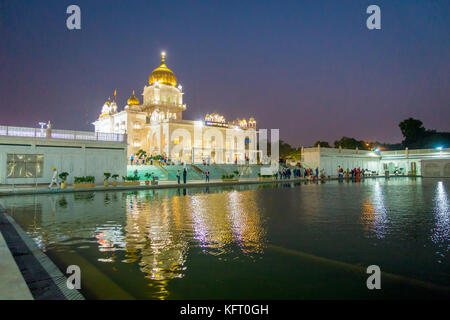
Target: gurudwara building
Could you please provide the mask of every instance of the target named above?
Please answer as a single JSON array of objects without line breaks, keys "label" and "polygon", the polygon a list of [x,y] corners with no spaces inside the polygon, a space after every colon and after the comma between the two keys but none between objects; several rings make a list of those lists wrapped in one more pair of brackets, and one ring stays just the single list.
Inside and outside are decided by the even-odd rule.
[{"label": "gurudwara building", "polygon": [[256,122],[254,118],[236,120],[228,123],[224,117],[218,114],[206,114],[204,120],[194,121],[183,119],[183,112],[188,108],[183,102],[183,94],[182,86],[178,84],[174,73],[165,64],[165,53],[163,52],[160,66],[150,74],[148,84],[144,88],[142,94],[142,101],[135,95],[134,91],[123,110],[119,111],[116,102],[108,99],[103,106],[99,117],[94,123],[96,132],[127,134],[128,150],[128,157],[136,154],[140,150],[144,150],[148,156],[162,155],[175,162],[199,163],[205,161],[212,163],[233,163],[256,162],[257,152]]}]

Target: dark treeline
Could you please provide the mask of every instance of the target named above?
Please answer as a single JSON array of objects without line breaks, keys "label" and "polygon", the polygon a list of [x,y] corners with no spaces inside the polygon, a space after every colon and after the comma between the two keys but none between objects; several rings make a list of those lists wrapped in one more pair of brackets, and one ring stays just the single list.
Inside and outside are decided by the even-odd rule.
[{"label": "dark treeline", "polygon": [[[441,147],[447,149],[450,145],[450,132],[438,132],[435,130],[429,130],[424,127],[422,121],[417,119],[407,118],[398,124],[404,138],[400,143],[385,143],[360,140],[350,137],[343,136],[340,140],[334,141],[333,145],[326,141],[316,141],[313,146],[317,147],[319,145],[325,148],[332,148],[330,147],[347,149],[374,150],[378,148],[381,150],[400,150],[407,147],[410,149],[424,149]],[[300,156],[301,148],[296,148],[281,140],[280,141],[280,158],[299,158]]]}]

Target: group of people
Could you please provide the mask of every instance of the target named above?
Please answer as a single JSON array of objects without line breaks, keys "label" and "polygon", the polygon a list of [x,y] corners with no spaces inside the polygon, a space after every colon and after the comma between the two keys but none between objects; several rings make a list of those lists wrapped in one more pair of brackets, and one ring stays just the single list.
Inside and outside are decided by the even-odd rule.
[{"label": "group of people", "polygon": [[285,179],[291,179],[292,174],[294,179],[295,178],[302,178],[302,177],[308,180],[312,180],[314,181],[320,178],[321,180],[325,179],[325,173],[324,169],[319,170],[318,166],[316,169],[315,169],[299,167],[298,169],[297,167],[291,170],[290,168],[289,168],[281,170],[276,174],[276,178]]},{"label": "group of people", "polygon": [[[130,165],[144,165],[148,163],[153,166],[154,156],[152,155],[148,158],[145,157],[145,155],[143,155],[140,157],[139,157],[136,155],[130,155]],[[159,160],[157,159],[161,165],[167,165],[171,163],[171,159],[166,156],[159,155]]]},{"label": "group of people", "polygon": [[354,168],[350,170],[347,167],[347,170],[345,172],[339,165],[338,168],[338,177],[341,178],[350,178],[354,179],[356,178],[357,180],[365,176],[366,171],[365,169],[355,168]]},{"label": "group of people", "polygon": [[[187,180],[187,168],[185,167],[184,166],[182,174],[183,178],[183,183],[186,184]],[[178,168],[177,173],[177,183],[180,184],[181,174],[180,170]]]}]

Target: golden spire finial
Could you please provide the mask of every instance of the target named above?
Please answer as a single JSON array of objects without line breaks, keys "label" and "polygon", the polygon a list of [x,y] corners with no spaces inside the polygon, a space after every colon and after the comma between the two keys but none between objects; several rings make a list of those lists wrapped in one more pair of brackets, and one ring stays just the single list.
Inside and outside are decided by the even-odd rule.
[{"label": "golden spire finial", "polygon": [[161,53],[161,63],[159,67],[153,70],[149,78],[149,84],[151,85],[156,84],[160,84],[169,85],[175,87],[177,83],[177,82],[176,78],[173,72],[168,68],[167,67],[165,63],[165,58],[166,54],[163,50]]},{"label": "golden spire finial", "polygon": [[127,100],[127,104],[128,106],[139,105],[140,103],[139,99],[135,96],[135,92],[133,89],[133,93],[131,97]]}]

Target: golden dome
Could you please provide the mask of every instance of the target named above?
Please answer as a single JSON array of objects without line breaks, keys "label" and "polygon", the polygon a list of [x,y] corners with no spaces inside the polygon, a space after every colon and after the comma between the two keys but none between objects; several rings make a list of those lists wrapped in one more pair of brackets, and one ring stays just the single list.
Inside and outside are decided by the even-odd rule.
[{"label": "golden dome", "polygon": [[165,64],[165,54],[163,51],[162,54],[161,65],[152,72],[149,78],[149,84],[151,85],[156,82],[160,83],[158,84],[163,84],[172,86],[176,86],[177,82],[176,78],[174,74]]},{"label": "golden dome", "polygon": [[135,91],[133,89],[133,93],[132,95],[127,101],[127,105],[131,106],[134,105],[140,105],[140,101],[139,100],[135,95]]}]

